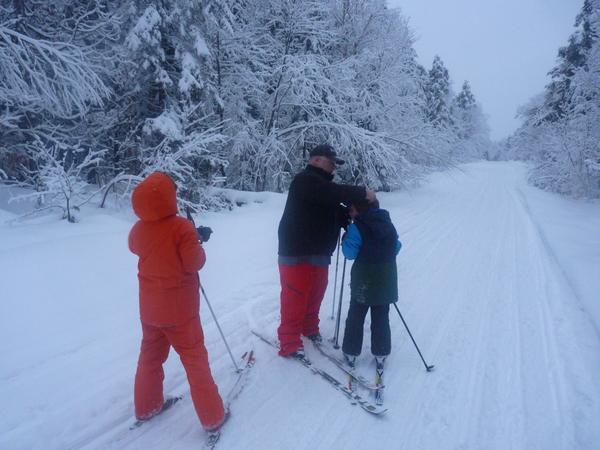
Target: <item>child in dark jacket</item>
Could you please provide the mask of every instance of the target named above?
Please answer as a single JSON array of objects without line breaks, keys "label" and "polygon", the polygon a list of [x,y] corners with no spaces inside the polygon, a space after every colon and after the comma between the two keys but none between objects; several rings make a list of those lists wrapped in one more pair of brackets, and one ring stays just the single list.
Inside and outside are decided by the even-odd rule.
[{"label": "child in dark jacket", "polygon": [[379,203],[376,201],[372,203],[362,202],[353,204],[349,213],[354,222],[349,225],[342,244],[343,253],[348,260],[355,260],[351,272],[351,298],[346,323],[342,349],[347,362],[353,367],[357,356],[361,353],[363,337],[363,326],[367,311],[371,309],[371,352],[376,358],[378,366],[382,366],[386,356],[391,353],[391,334],[389,322],[389,306],[398,300],[396,256],[401,247],[397,232],[391,221],[388,211],[379,208]]}]

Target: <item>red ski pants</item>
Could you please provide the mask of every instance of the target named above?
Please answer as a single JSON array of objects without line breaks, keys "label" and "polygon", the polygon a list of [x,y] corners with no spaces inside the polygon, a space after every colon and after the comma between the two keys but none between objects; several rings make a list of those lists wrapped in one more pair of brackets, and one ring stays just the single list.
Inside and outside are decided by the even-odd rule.
[{"label": "red ski pants", "polygon": [[328,279],[328,267],[308,264],[288,265],[279,264],[281,288],[280,302],[281,306],[281,323],[278,329],[278,335],[280,343],[280,355],[284,356],[295,351],[302,346],[301,335],[308,336],[319,333],[319,314],[321,303],[327,287]]},{"label": "red ski pants", "polygon": [[224,419],[224,410],[223,403],[211,373],[208,360],[208,356],[204,343],[204,337],[198,316],[178,326],[158,327],[142,323],[143,336],[135,380],[134,396],[135,404],[135,414],[138,419],[146,419],[157,413],[161,408],[164,401],[163,394],[163,384],[164,374],[162,365],[167,359],[171,345],[179,355],[186,372],[191,391],[191,395],[196,412],[203,427],[208,430],[218,427]]}]

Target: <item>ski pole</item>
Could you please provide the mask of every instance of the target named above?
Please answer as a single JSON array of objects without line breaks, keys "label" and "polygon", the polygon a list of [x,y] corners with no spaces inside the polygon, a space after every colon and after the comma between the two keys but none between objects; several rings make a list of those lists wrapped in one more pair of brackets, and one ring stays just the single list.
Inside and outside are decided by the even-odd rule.
[{"label": "ski pole", "polygon": [[215,314],[209,301],[203,286],[201,284],[201,291],[208,306],[212,316],[216,324],[218,329],[227,349],[229,354],[236,369],[236,372],[240,372],[242,370],[238,366],[233,356],[229,346]]},{"label": "ski pole", "polygon": [[338,273],[339,261],[340,247],[341,233],[338,232],[337,254],[336,259],[335,277],[334,280],[334,288],[332,302],[332,310],[330,319],[332,320],[334,319],[335,305],[336,294],[337,284]]},{"label": "ski pole", "polygon": [[[224,334],[222,330],[215,314],[209,301],[203,286],[204,285],[200,284],[200,288],[206,302],[213,318],[227,349],[229,354],[236,369],[236,372],[240,372],[241,370],[238,366],[233,356]],[[195,222],[191,213],[191,209],[186,205],[186,213],[188,220],[190,220],[195,228]]]},{"label": "ski pole", "polygon": [[334,348],[339,349],[339,343],[338,343],[340,323],[341,319],[341,311],[344,285],[346,266],[347,259],[344,257],[342,276],[341,284],[340,289],[340,293],[338,305],[338,309],[336,323],[336,328],[334,338]]},{"label": "ski pole", "polygon": [[422,354],[417,345],[407,325],[396,303],[393,303],[393,304],[401,319],[410,337],[422,360],[425,367],[428,372],[432,371],[434,367],[434,365],[428,365],[425,361]]}]

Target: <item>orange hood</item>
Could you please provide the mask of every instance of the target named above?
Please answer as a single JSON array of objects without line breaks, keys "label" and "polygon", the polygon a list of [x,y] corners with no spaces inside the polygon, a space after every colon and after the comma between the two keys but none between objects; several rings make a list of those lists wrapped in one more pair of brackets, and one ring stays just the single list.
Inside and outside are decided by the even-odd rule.
[{"label": "orange hood", "polygon": [[170,177],[164,173],[160,172],[154,172],[142,181],[134,190],[132,196],[132,204],[135,214],[143,221],[157,221],[170,216],[177,214],[176,188],[174,183]]}]

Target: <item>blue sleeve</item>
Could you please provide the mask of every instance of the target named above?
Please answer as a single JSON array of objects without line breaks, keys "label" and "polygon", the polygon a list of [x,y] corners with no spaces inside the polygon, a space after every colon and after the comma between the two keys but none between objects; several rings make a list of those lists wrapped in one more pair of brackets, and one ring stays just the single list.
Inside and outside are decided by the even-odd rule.
[{"label": "blue sleeve", "polygon": [[398,239],[396,243],[396,255],[397,255],[402,247],[401,241]]},{"label": "blue sleeve", "polygon": [[342,250],[345,257],[349,260],[354,260],[358,255],[360,248],[362,244],[362,238],[359,231],[357,226],[354,224],[350,224],[348,227],[347,232],[344,239],[342,243]]}]

